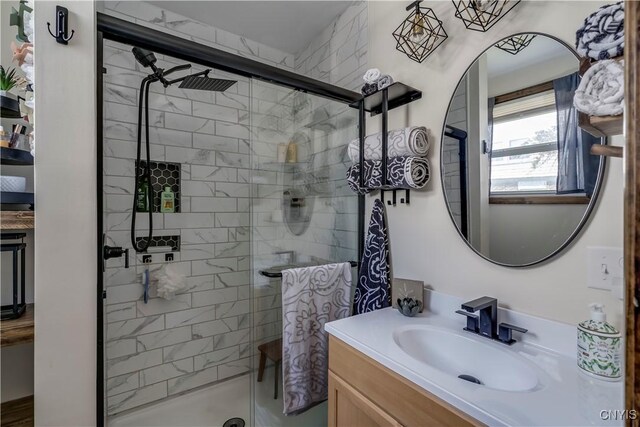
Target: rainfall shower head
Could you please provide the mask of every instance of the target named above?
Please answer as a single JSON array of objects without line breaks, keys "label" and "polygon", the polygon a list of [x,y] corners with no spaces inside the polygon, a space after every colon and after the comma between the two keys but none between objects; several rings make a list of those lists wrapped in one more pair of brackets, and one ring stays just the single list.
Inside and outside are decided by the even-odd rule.
[{"label": "rainfall shower head", "polygon": [[195,75],[191,75],[185,77],[181,82],[179,88],[186,89],[213,91],[218,91],[223,92],[236,83],[236,81],[232,80],[212,78],[205,76]]},{"label": "rainfall shower head", "polygon": [[149,67],[153,65],[157,60],[155,56],[152,52],[138,47],[133,47],[132,52],[136,60],[144,67]]}]

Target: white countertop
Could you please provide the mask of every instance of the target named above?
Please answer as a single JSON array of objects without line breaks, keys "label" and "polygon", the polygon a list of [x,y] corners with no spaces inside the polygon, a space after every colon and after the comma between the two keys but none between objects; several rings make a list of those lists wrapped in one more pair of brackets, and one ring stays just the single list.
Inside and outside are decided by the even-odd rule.
[{"label": "white countertop", "polygon": [[[499,322],[507,321],[529,329],[529,340],[523,339],[510,346],[461,330],[465,324],[465,317],[455,314],[449,315],[449,309],[457,305],[458,299],[433,292],[427,291],[425,312],[413,318],[404,317],[395,309],[389,308],[328,323],[324,326],[326,331],[400,375],[480,421],[489,425],[538,426],[562,426],[623,425],[623,420],[601,420],[601,410],[623,410],[623,381],[609,382],[593,378],[581,372],[576,364],[575,347],[575,327],[499,309]],[[537,373],[539,383],[533,390],[522,392],[496,390],[462,380],[441,371],[408,355],[394,341],[393,330],[408,325],[423,325],[443,329],[518,355]],[[434,301],[445,302],[435,307]],[[573,355],[568,354],[569,349],[573,349]],[[558,344],[558,348],[550,348],[554,344]],[[541,329],[536,334],[535,326]],[[573,338],[568,338],[571,330]]]}]

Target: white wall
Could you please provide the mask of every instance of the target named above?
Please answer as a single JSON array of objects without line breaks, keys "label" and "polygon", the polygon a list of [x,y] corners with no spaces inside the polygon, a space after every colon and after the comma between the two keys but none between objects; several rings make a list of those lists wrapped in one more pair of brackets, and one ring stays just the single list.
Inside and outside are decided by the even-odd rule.
[{"label": "white wall", "polygon": [[[39,137],[36,156],[36,245],[35,298],[37,302],[35,317],[35,425],[65,426],[95,425],[96,333],[96,250],[98,246],[96,235],[96,72],[95,68],[96,54],[95,7],[92,1],[67,1],[53,2],[39,1],[36,5],[36,38],[38,45],[36,60],[36,86],[38,93],[36,124]],[[56,4],[68,7],[70,14],[70,29],[75,29],[76,35],[68,45],[57,44],[47,31],[47,22],[54,19]]]},{"label": "white wall", "polygon": [[[410,206],[400,205],[387,211],[394,276],[419,279],[439,291],[470,299],[484,295],[496,296],[503,305],[527,313],[574,324],[587,317],[586,304],[599,300],[607,305],[610,320],[621,326],[622,304],[606,292],[588,289],[586,285],[586,248],[592,245],[622,247],[622,160],[609,159],[603,192],[589,224],[570,248],[552,261],[539,266],[525,269],[511,269],[491,264],[475,254],[459,236],[448,214],[441,188],[439,138],[430,156],[434,176],[425,191],[413,192]],[[390,112],[390,128],[420,124],[431,128],[434,135],[440,135],[449,100],[465,70],[480,52],[509,34],[525,31],[538,31],[559,37],[570,45],[574,42],[575,32],[586,16],[603,2],[563,2],[523,1],[486,34],[466,30],[462,22],[453,16],[453,6],[449,1],[428,3],[443,22],[449,37],[423,64],[415,63],[396,50],[392,32],[407,15],[401,2],[370,2],[369,13],[369,65],[391,73],[395,79],[423,90],[423,99],[397,111]],[[368,132],[378,129],[379,120],[370,120]],[[370,196],[367,203],[370,209],[373,200]],[[613,143],[622,145],[618,137]]]}]

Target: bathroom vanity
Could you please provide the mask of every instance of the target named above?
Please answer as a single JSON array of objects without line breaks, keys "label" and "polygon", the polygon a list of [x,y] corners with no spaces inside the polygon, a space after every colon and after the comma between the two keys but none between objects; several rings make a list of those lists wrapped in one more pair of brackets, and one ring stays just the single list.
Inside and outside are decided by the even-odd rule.
[{"label": "bathroom vanity", "polygon": [[411,382],[342,341],[332,336],[330,340],[329,393],[329,406],[328,425],[333,427],[342,426],[407,426],[411,425],[422,426],[478,426],[483,424]]},{"label": "bathroom vanity", "polygon": [[[431,291],[426,291],[424,312],[413,318],[404,317],[394,309],[389,308],[328,323],[325,327],[330,335],[329,364],[329,426],[393,426],[558,425],[571,426],[598,425],[622,425],[622,421],[612,419],[612,412],[623,409],[623,383],[605,381],[585,375],[576,365],[576,330],[574,326],[545,320],[503,309],[498,309],[498,320],[521,325],[530,331],[526,334],[514,334],[516,342],[509,345],[464,331],[464,321],[455,312],[464,300]],[[459,378],[460,374],[477,379],[481,385]]]}]

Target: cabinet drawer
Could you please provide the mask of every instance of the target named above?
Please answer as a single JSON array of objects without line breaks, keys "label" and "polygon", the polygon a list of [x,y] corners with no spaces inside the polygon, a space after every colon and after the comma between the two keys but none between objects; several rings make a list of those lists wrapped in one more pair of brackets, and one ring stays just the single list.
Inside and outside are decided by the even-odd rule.
[{"label": "cabinet drawer", "polygon": [[[421,388],[348,345],[335,337],[330,336],[329,363],[330,374],[341,380],[388,416],[392,420],[400,424],[376,424],[380,425],[400,425],[408,427],[441,426],[463,427],[468,426],[482,426],[483,424]],[[332,396],[330,391],[330,408],[332,408]]]}]

